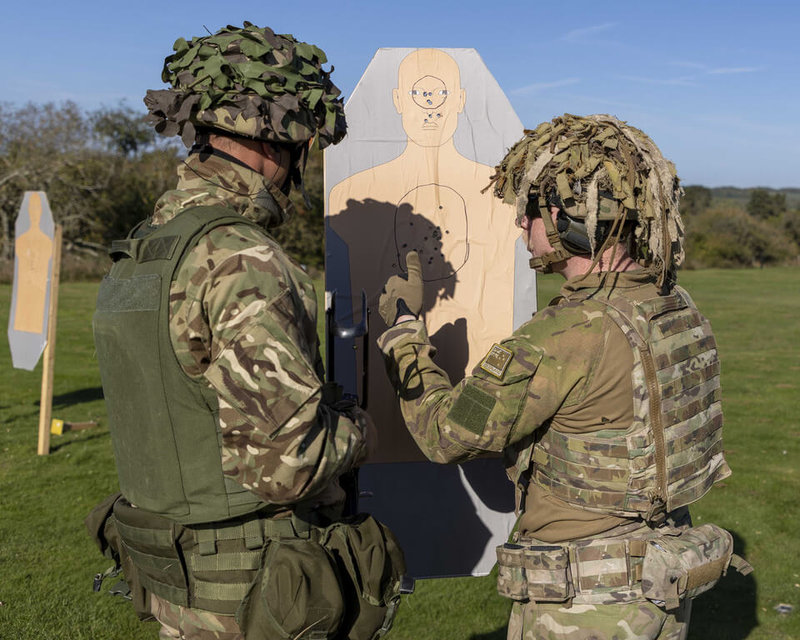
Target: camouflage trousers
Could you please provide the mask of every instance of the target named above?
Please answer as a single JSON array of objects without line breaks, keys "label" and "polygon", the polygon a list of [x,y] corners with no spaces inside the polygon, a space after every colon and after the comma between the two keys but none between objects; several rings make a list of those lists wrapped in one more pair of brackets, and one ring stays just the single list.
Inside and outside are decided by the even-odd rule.
[{"label": "camouflage trousers", "polygon": [[245,640],[243,635],[233,616],[223,615],[197,609],[186,608],[169,602],[151,594],[151,613],[162,626],[158,636],[163,640]]},{"label": "camouflage trousers", "polygon": [[692,600],[687,599],[682,602],[678,609],[669,613],[647,601],[616,605],[574,605],[569,608],[554,603],[514,602],[509,622],[507,640],[683,640],[687,637]]}]

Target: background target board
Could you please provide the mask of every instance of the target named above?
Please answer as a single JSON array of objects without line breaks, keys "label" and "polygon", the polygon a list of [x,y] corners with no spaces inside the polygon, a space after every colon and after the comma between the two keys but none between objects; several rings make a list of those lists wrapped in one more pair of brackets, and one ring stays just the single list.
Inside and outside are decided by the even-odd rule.
[{"label": "background target board", "polygon": [[52,277],[55,227],[48,201],[45,192],[26,192],[15,224],[15,267],[8,335],[13,367],[33,371],[47,343],[48,325],[48,313],[50,301],[50,282]]},{"label": "background target board", "polygon": [[495,561],[494,547],[505,540],[513,524],[513,489],[497,457],[446,467],[428,462],[406,430],[374,340],[386,328],[377,312],[379,294],[388,276],[405,271],[405,254],[413,249],[420,253],[425,291],[423,314],[432,341],[438,350],[436,360],[454,384],[463,378],[495,343],[531,317],[535,307],[535,274],[528,268],[529,257],[514,224],[515,210],[493,197],[491,190],[481,193],[506,150],[522,136],[523,128],[507,99],[474,49],[379,49],[345,107],[349,133],[343,142],[325,151],[326,238],[326,298],[335,297],[335,320],[340,327],[359,322],[361,291],[365,291],[370,311],[370,336],[365,345],[357,339],[333,339],[336,379],[350,393],[362,394],[362,349],[369,349],[368,408],[381,435],[377,452],[361,470],[362,508],[373,513],[397,531],[405,550],[411,576],[428,577],[489,573]]}]

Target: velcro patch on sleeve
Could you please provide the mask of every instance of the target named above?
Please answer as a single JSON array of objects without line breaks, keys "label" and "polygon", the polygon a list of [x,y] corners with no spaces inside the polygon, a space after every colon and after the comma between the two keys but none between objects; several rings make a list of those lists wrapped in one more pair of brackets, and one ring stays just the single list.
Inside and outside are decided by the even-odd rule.
[{"label": "velcro patch on sleeve", "polygon": [[482,435],[489,417],[496,403],[496,398],[467,383],[449,411],[448,420],[478,435]]},{"label": "velcro patch on sleeve", "polygon": [[480,363],[480,368],[498,379],[502,379],[509,364],[513,357],[513,353],[508,349],[497,344],[494,344],[488,353]]}]

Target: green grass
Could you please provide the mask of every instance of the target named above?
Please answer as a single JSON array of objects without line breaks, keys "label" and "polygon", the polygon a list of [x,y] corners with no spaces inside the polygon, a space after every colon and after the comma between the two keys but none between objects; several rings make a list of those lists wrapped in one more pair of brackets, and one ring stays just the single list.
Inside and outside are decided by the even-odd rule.
[{"label": "green grass", "polygon": [[[691,640],[779,640],[800,637],[800,538],[797,534],[798,520],[800,425],[800,356],[800,269],[785,269],[682,272],[680,280],[715,327],[722,359],[726,450],[734,475],[693,508],[696,522],[714,521],[735,533],[737,547],[754,565],[757,571],[745,579],[733,573],[694,603]],[[116,478],[91,337],[91,316],[96,284],[68,283],[61,287],[55,371],[54,416],[71,421],[98,420],[98,428],[53,437],[50,457],[38,457],[36,451],[41,364],[35,372],[13,370],[5,339],[0,349],[0,549],[0,638],[124,640],[157,639],[157,624],[138,622],[130,607],[112,597],[91,592],[92,575],[108,565],[87,537],[81,520],[95,503],[116,489]],[[442,639],[503,640],[509,605],[496,594],[491,577],[419,581],[416,593],[406,598],[390,638],[398,640]],[[540,284],[540,305],[556,294],[561,280],[547,276]],[[9,287],[0,285],[0,326],[8,326]],[[773,609],[779,603],[793,604],[795,612],[783,617]]]}]

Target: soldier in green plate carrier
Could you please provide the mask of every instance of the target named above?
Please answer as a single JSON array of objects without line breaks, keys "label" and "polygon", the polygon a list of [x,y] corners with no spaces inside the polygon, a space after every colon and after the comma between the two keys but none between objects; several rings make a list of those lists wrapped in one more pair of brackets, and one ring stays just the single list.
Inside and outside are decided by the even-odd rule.
[{"label": "soldier in green plate carrier", "polygon": [[491,182],[496,196],[516,206],[518,224],[537,271],[561,273],[566,279],[559,297],[510,336],[495,345],[469,376],[454,388],[436,362],[420,313],[422,290],[418,257],[408,255],[408,274],[388,279],[379,309],[390,328],[378,339],[409,430],[429,459],[442,463],[461,462],[490,451],[503,453],[517,491],[518,525],[510,542],[497,548],[499,593],[513,600],[508,640],[556,639],[686,638],[692,598],[715,584],[731,563],[746,572],[750,567],[732,553],[732,535],[715,525],[691,526],[687,507],[730,473],[723,455],[718,354],[711,328],[685,291],[674,283],[683,256],[683,228],[678,208],[681,191],[674,168],[644,133],[608,115],[578,117],[566,114],[527,132],[499,164]]},{"label": "soldier in green plate carrier", "polygon": [[[364,460],[370,426],[367,416],[332,383],[324,383],[316,329],[316,298],[311,277],[281,250],[269,231],[291,216],[290,185],[300,186],[309,146],[315,138],[321,148],[342,140],[346,130],[340,93],[322,67],[326,55],[316,47],[247,23],[189,41],[178,39],[161,75],[173,88],[146,92],[149,118],[162,135],[179,135],[192,150],[178,168],[178,186],[158,199],[153,215],[111,246],[113,267],[101,285],[94,322],[95,338],[121,492],[95,508],[86,522],[101,549],[121,567],[139,617],[159,620],[162,638],[265,639],[288,638],[372,639],[386,634],[397,606],[404,559],[390,531],[367,515],[342,517],[343,493],[337,479]],[[99,591],[104,576],[99,574],[94,585]]]}]

